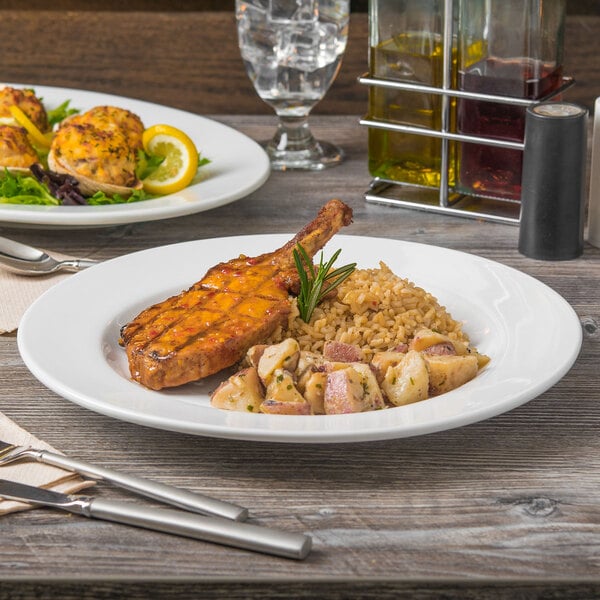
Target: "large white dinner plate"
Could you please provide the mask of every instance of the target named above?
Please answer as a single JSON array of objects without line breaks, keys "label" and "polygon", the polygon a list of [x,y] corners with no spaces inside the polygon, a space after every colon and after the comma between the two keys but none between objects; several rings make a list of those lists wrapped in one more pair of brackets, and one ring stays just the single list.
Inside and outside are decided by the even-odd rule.
[{"label": "large white dinner plate", "polygon": [[284,442],[351,442],[413,436],[461,426],[497,415],[535,398],[563,377],[575,360],[581,347],[582,330],[575,312],[561,296],[537,280],[521,272],[483,258],[438,247],[386,239],[338,235],[325,249],[325,256],[342,247],[340,263],[357,261],[361,268],[376,267],[382,259],[397,273],[433,293],[455,318],[462,322],[473,343],[492,360],[472,381],[447,394],[406,406],[359,414],[318,416],[282,416],[224,411],[210,406],[208,393],[217,386],[218,378],[161,392],[149,390],[130,380],[124,351],[118,344],[120,326],[151,304],[188,287],[203,276],[208,267],[241,254],[254,255],[277,248],[291,237],[287,235],[257,235],[204,240],[171,245],[134,253],[99,264],[56,285],[36,301],[25,314],[18,331],[18,345],[24,361],[33,374],[52,391],[77,404],[114,418],[163,429],[215,437]]},{"label": "large white dinner plate", "polygon": [[200,181],[189,186],[181,192],[150,200],[126,204],[95,206],[35,206],[6,204],[0,203],[0,225],[25,226],[48,226],[57,228],[100,227],[170,218],[209,210],[242,198],[259,188],[268,178],[270,171],[269,159],[263,149],[255,142],[243,134],[219,122],[184,111],[139,100],[101,93],[64,88],[48,87],[30,84],[0,83],[0,88],[9,85],[16,88],[33,88],[47,108],[54,108],[69,99],[71,107],[84,111],[98,105],[111,105],[130,110],[140,116],[146,127],[161,123],[172,125],[186,132],[192,139],[203,156],[211,161],[209,165],[202,167]]}]

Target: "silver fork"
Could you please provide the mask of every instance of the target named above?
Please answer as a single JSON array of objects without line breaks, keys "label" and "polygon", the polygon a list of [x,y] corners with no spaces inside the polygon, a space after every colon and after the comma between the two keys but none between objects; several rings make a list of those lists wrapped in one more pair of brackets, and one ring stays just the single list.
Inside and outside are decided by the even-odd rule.
[{"label": "silver fork", "polygon": [[208,515],[223,517],[237,521],[244,521],[248,516],[248,509],[239,506],[175,487],[101,467],[44,450],[11,444],[0,440],[0,466],[21,460],[30,460],[65,469],[95,480],[105,480],[117,486],[150,498],[190,511]]}]

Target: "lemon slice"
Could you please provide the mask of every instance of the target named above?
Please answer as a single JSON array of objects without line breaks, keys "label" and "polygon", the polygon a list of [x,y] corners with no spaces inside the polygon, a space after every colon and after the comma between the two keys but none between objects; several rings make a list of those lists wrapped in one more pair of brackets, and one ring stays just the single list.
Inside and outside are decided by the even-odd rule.
[{"label": "lemon slice", "polygon": [[149,193],[163,195],[178,192],[189,185],[197,172],[199,156],[194,143],[184,132],[170,125],[158,124],[145,130],[142,138],[144,149],[148,154],[165,157],[159,167],[143,180],[144,190]]},{"label": "lemon slice", "polygon": [[40,131],[37,127],[18,106],[12,104],[9,109],[15,121],[26,130],[34,143],[35,144],[42,148],[49,148],[51,144],[51,138],[52,134],[46,135]]}]

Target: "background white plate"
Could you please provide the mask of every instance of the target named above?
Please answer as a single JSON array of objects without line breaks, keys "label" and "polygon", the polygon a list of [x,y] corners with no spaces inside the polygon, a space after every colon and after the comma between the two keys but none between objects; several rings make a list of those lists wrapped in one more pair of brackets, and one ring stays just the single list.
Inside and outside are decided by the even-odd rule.
[{"label": "background white plate", "polygon": [[97,206],[36,206],[5,204],[0,203],[0,224],[61,227],[99,227],[136,222],[148,221],[180,216],[209,210],[244,197],[259,188],[268,178],[270,171],[269,159],[263,149],[255,142],[243,134],[219,122],[187,112],[138,100],[100,93],[63,88],[39,86],[31,84],[0,83],[0,88],[8,85],[17,88],[33,88],[47,108],[54,108],[67,100],[71,100],[70,107],[84,111],[98,105],[111,105],[130,110],[140,116],[146,127],[161,123],[172,125],[186,132],[195,143],[202,156],[211,160],[210,164],[202,168],[203,180],[177,193],[150,200],[128,204]]},{"label": "background white plate", "polygon": [[491,357],[491,362],[475,379],[450,393],[412,405],[361,414],[322,416],[281,416],[222,411],[210,406],[208,393],[215,388],[220,378],[159,392],[151,391],[130,380],[124,350],[118,346],[119,328],[145,307],[191,286],[215,263],[243,254],[256,255],[282,246],[292,235],[257,235],[204,240],[161,247],[127,255],[90,268],[56,285],[35,302],[25,315],[18,330],[18,347],[28,368],[45,385],[63,397],[86,408],[119,419],[158,428],[214,437],[284,442],[350,442],[413,436],[461,426],[497,415],[533,399],[561,379],[575,361],[581,346],[582,332],[577,315],[561,296],[534,278],[500,264],[476,256],[432,246],[385,239],[337,235],[325,250],[326,258],[341,247],[341,263],[357,261],[361,268],[376,267],[383,259],[398,276],[407,277],[436,296],[463,325],[475,346]]}]

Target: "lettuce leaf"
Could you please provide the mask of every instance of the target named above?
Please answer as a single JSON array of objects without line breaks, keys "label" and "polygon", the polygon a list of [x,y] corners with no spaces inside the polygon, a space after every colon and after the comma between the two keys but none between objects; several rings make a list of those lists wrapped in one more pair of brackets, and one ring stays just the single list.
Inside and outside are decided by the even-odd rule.
[{"label": "lettuce leaf", "polygon": [[[5,169],[3,174],[0,174],[0,204],[53,205],[60,205],[64,203],[50,193],[46,184],[42,183],[32,176],[12,173]],[[153,196],[141,190],[136,190],[129,198],[117,194],[113,197],[109,197],[103,192],[99,191],[89,198],[85,198],[85,204],[90,205],[123,204],[151,199]]]},{"label": "lettuce leaf", "polygon": [[0,203],[38,205],[59,205],[60,201],[49,193],[45,186],[38,182],[33,176],[14,174],[5,169],[3,176],[0,176]]},{"label": "lettuce leaf", "polygon": [[59,123],[69,116],[79,113],[79,109],[69,108],[70,100],[67,100],[59,106],[53,109],[47,111],[48,120],[51,127],[58,123]]},{"label": "lettuce leaf", "polygon": [[85,202],[89,205],[96,205],[119,204],[136,202],[150,199],[154,197],[141,190],[136,190],[128,197],[124,197],[118,194],[111,197],[106,195],[104,192],[100,191],[96,192],[93,196],[87,198]]},{"label": "lettuce leaf", "polygon": [[138,151],[138,157],[137,166],[135,172],[138,179],[142,180],[149,176],[164,161],[164,157],[156,155],[150,155],[140,148]]}]

